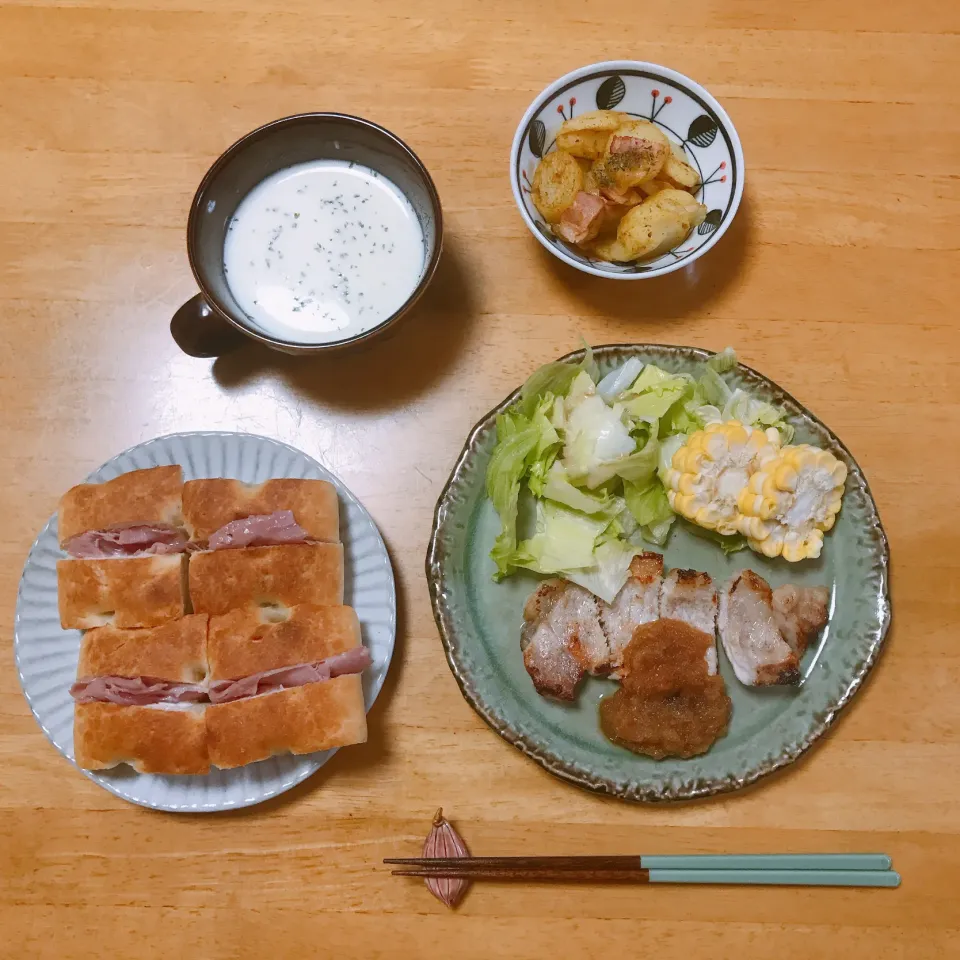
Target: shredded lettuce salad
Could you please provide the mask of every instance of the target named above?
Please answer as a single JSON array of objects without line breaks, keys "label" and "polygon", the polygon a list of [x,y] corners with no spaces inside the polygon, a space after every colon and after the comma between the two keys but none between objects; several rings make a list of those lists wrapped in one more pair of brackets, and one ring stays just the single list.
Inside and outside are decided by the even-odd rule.
[{"label": "shredded lettuce salad", "polygon": [[[711,422],[736,419],[747,425],[777,428],[785,444],[794,436],[783,410],[727,385],[722,376],[738,363],[731,347],[707,360],[696,375],[670,372],[632,357],[601,378],[589,346],[581,364],[555,362],[538,369],[523,386],[519,400],[497,418],[497,442],[486,474],[486,490],[501,520],[501,530],[491,552],[497,581],[520,569],[566,577],[611,603],[625,582],[631,560],[648,545],[664,546],[677,517],[670,508],[662,478],[674,455],[690,434]],[[722,537],[689,524],[688,528],[716,541],[727,552],[746,545],[741,537]]]}]

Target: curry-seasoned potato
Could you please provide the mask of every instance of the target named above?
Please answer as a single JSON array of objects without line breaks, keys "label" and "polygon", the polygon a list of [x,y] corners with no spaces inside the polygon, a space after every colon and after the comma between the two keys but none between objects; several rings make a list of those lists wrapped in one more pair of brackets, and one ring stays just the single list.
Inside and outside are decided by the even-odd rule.
[{"label": "curry-seasoned potato", "polygon": [[660,176],[678,189],[694,192],[699,188],[701,182],[699,175],[692,165],[687,162],[682,147],[670,140],[669,143],[671,152],[666,161]]},{"label": "curry-seasoned potato", "polygon": [[630,117],[620,124],[616,131],[617,136],[635,137],[649,140],[669,148],[670,138],[655,124],[648,120]]},{"label": "curry-seasoned potato", "polygon": [[707,207],[698,201],[686,191],[671,189],[661,190],[652,200],[657,200],[660,204],[673,208],[684,221],[689,221],[688,230],[699,225],[705,218],[707,211]]},{"label": "curry-seasoned potato", "polygon": [[693,227],[702,222],[706,214],[706,207],[698,203],[688,192],[665,188],[629,211],[620,222],[617,233],[617,241],[628,254],[627,259],[647,259],[660,256],[681,243]]},{"label": "curry-seasoned potato", "polygon": [[597,110],[584,113],[566,120],[560,127],[560,133],[592,131],[602,131],[611,132],[615,130],[623,123],[629,119],[628,115],[619,111],[607,110]]},{"label": "curry-seasoned potato", "polygon": [[621,190],[625,190],[657,177],[670,155],[670,142],[664,133],[650,121],[632,119],[623,123],[609,137],[605,147],[604,158],[605,168]]},{"label": "curry-seasoned potato", "polygon": [[572,205],[578,192],[583,188],[584,174],[576,159],[568,153],[558,150],[545,155],[538,165],[533,177],[531,197],[536,208],[550,225],[557,223],[566,209]]},{"label": "curry-seasoned potato", "polygon": [[634,259],[617,237],[613,236],[598,239],[587,245],[587,250],[594,258],[608,262],[626,262]]},{"label": "curry-seasoned potato", "polygon": [[583,191],[593,194],[599,195],[601,190],[601,186],[605,184],[608,178],[603,167],[602,159],[595,159],[584,174]]},{"label": "curry-seasoned potato", "polygon": [[601,156],[604,152],[610,132],[601,130],[573,131],[565,132],[561,129],[556,138],[557,149],[573,155],[573,156],[591,159]]},{"label": "curry-seasoned potato", "polygon": [[657,179],[646,181],[638,185],[637,190],[642,191],[645,196],[652,196],[661,191],[667,189],[677,189],[669,182],[662,179]]},{"label": "curry-seasoned potato", "polygon": [[583,188],[585,192],[601,195],[610,202],[623,208],[620,213],[624,212],[628,207],[641,203],[646,196],[637,189],[631,188],[622,190],[607,170],[603,158],[599,158],[593,162],[585,176]]}]

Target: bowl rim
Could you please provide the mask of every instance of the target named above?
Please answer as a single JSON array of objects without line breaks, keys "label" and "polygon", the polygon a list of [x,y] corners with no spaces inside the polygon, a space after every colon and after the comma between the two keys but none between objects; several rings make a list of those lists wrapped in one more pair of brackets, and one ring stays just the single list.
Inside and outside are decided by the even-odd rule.
[{"label": "bowl rim", "polygon": [[[532,101],[523,115],[515,132],[510,153],[510,181],[515,202],[528,229],[543,247],[559,259],[582,272],[609,279],[624,280],[650,279],[668,274],[688,266],[713,247],[726,231],[738,211],[743,195],[745,167],[741,141],[732,120],[717,100],[700,84],[676,70],[648,61],[624,60],[608,60],[590,64],[571,71],[547,85]],[[544,237],[526,210],[517,173],[519,156],[522,149],[527,127],[548,100],[567,87],[599,74],[625,71],[656,73],[658,78],[673,84],[698,98],[713,111],[720,122],[728,139],[740,173],[730,203],[730,213],[706,242],[692,254],[682,259],[642,273],[615,273],[606,268],[581,262]]]},{"label": "bowl rim", "polygon": [[[186,235],[187,254],[190,268],[204,301],[224,320],[248,337],[280,352],[293,353],[318,353],[339,350],[372,339],[402,318],[422,296],[435,274],[442,253],[444,230],[442,206],[438,190],[425,164],[409,145],[397,135],[375,122],[359,116],[331,111],[308,111],[268,121],[238,138],[217,157],[207,170],[196,189],[188,215]],[[280,339],[236,321],[230,310],[208,286],[196,256],[194,239],[205,204],[206,192],[228,162],[252,143],[270,136],[284,127],[321,123],[333,121],[365,129],[393,144],[410,161],[413,168],[422,179],[428,193],[434,216],[435,246],[413,291],[395,312],[370,329],[346,338],[314,343]]]}]

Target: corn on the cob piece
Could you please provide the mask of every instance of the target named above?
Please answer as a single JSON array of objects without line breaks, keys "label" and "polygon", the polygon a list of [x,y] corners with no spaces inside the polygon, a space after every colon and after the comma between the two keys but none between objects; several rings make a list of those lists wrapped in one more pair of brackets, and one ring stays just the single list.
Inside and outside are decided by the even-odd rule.
[{"label": "corn on the cob piece", "polygon": [[733,421],[708,424],[705,429],[692,434],[684,445],[675,452],[665,478],[670,506],[676,513],[705,528],[727,535],[738,532],[741,517],[737,501],[754,473],[777,455],[780,447],[779,433],[772,427],[765,431]]},{"label": "corn on the cob piece", "polygon": [[767,461],[751,478],[737,500],[740,516],[739,531],[747,538],[749,546],[757,552],[769,557],[781,556],[790,562],[819,557],[822,548],[823,533],[832,529],[841,506],[847,472],[846,466],[829,452],[806,444],[783,447],[778,456]]}]

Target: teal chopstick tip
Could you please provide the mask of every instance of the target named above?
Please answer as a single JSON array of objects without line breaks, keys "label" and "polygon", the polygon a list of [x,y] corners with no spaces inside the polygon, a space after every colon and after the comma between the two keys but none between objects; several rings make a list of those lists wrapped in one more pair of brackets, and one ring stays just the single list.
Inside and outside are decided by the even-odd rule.
[{"label": "teal chopstick tip", "polygon": [[887,854],[864,853],[840,854],[699,854],[677,855],[645,855],[641,857],[641,866],[651,869],[677,869],[776,870],[800,870],[819,871],[860,870],[889,871],[893,862]]},{"label": "teal chopstick tip", "polygon": [[649,883],[765,885],[844,887],[877,887],[894,888],[900,885],[900,875],[892,870],[862,869],[800,869],[796,868],[756,869],[741,868],[733,869],[728,867],[691,869],[669,868],[654,868],[649,870]]}]

